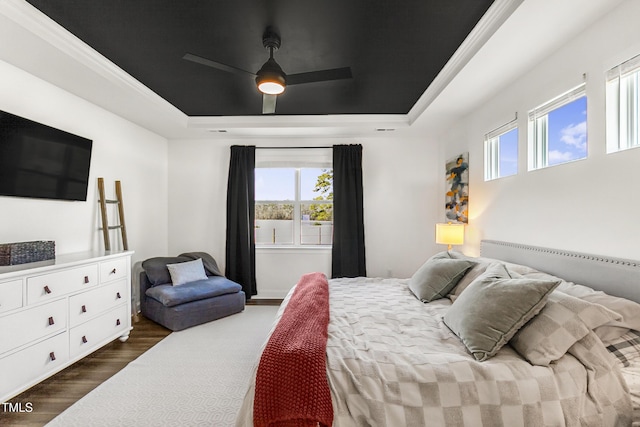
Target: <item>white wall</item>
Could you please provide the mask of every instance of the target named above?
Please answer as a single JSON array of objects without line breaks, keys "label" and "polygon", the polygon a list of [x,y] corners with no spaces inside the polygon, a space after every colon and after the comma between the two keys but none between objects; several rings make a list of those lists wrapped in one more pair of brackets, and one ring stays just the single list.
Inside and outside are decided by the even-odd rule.
[{"label": "white wall", "polygon": [[[211,253],[223,269],[225,263],[226,191],[230,146],[234,144],[264,146],[289,145],[302,146],[362,143],[363,147],[363,171],[367,272],[369,276],[409,277],[437,248],[433,243],[433,225],[437,219],[441,195],[437,182],[439,175],[444,175],[444,166],[438,163],[438,146],[422,138],[396,137],[392,136],[361,139],[287,140],[175,140],[169,142],[169,253],[176,254],[185,251],[206,251]],[[282,298],[297,281],[301,274],[311,271],[320,271],[330,274],[330,251],[308,249],[295,253],[290,250],[274,249],[257,250],[256,271],[259,298]]]},{"label": "white wall", "polygon": [[[34,240],[55,240],[57,254],[76,252],[103,248],[102,232],[98,230],[100,220],[97,201],[97,177],[104,177],[107,197],[114,198],[114,180],[121,180],[130,250],[135,250],[134,261],[161,254],[166,254],[168,242],[167,223],[167,140],[35,77],[5,62],[0,61],[0,109],[94,140],[90,172],[90,185],[86,202],[57,201],[0,196],[0,242],[6,243]],[[122,242],[112,233],[112,249],[119,249]]]},{"label": "white wall", "polygon": [[[640,26],[636,23],[640,12],[640,1],[626,1],[617,8],[512,84],[495,94],[447,134],[442,141],[440,155],[443,160],[462,151],[470,152],[470,215],[465,252],[477,255],[480,239],[496,239],[636,259],[640,259],[640,224],[637,220],[640,209],[640,148],[612,154],[605,154],[604,72],[614,66],[640,53]],[[588,159],[527,173],[527,111],[582,82],[582,74],[587,73]],[[518,175],[487,182],[483,182],[483,134],[513,119],[515,111],[519,119],[519,171]]]}]

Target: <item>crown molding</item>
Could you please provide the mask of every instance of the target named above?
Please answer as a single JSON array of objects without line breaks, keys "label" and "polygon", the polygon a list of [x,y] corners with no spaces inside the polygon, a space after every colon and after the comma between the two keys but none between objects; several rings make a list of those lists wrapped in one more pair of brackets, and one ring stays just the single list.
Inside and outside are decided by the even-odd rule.
[{"label": "crown molding", "polygon": [[1,0],[0,5],[0,13],[28,31],[37,36],[55,48],[86,67],[111,83],[133,91],[147,100],[163,108],[169,108],[181,113],[178,109],[92,48],[27,2],[23,0]]},{"label": "crown molding", "polygon": [[504,23],[523,2],[525,0],[495,0],[477,24],[442,69],[408,113],[408,119],[411,124],[424,112],[474,56]]}]

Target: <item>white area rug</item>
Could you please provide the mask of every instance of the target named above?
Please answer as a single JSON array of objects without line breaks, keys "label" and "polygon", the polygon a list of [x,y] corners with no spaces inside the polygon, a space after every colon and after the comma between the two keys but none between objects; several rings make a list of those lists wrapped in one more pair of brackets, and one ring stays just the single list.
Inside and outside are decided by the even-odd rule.
[{"label": "white area rug", "polygon": [[247,306],[243,312],[205,324],[171,334],[50,422],[47,427],[94,426],[213,426],[218,427],[233,426],[243,398],[248,387],[254,364],[270,330],[278,308],[274,306]]}]

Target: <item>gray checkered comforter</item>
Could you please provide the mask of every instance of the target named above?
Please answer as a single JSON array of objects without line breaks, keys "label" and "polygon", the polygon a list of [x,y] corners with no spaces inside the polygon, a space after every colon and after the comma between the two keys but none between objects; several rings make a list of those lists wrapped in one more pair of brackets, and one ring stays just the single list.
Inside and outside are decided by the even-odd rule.
[{"label": "gray checkered comforter", "polygon": [[[369,426],[391,427],[430,426],[617,426],[630,425],[631,405],[625,383],[614,361],[598,338],[592,333],[571,347],[566,355],[549,367],[533,366],[520,357],[511,347],[506,346],[493,358],[483,362],[476,362],[461,342],[441,320],[451,303],[447,298],[427,304],[420,303],[408,290],[408,280],[356,278],[330,280],[330,319],[327,349],[327,371],[334,407],[334,427]],[[246,427],[253,426],[251,420],[254,384],[250,385],[235,425]],[[286,298],[279,315],[287,302]]]},{"label": "gray checkered comforter", "polygon": [[451,303],[447,298],[424,305],[411,295],[405,280],[357,278],[331,280],[330,291],[331,318],[327,351],[328,375],[333,394],[335,415],[334,426],[557,426],[574,425],[587,426],[630,425],[631,407],[625,383],[613,360],[598,338],[592,333],[571,347],[567,355],[549,367],[532,366],[506,345],[493,359],[478,363],[466,350],[462,343],[442,322],[442,316]]}]

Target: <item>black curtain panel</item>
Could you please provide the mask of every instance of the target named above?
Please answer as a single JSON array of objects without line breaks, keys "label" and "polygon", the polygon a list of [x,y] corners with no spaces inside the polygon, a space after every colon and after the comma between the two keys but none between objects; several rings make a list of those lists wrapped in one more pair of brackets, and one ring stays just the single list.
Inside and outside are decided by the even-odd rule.
[{"label": "black curtain panel", "polygon": [[231,146],[227,196],[226,262],[225,274],[227,278],[240,284],[248,299],[257,294],[255,267],[255,242],[254,227],[255,183],[254,179],[255,159],[255,146]]},{"label": "black curtain panel", "polygon": [[332,251],[332,278],[366,276],[365,248],[363,210],[362,161],[362,145],[333,145],[333,175],[334,209],[334,235]]}]

